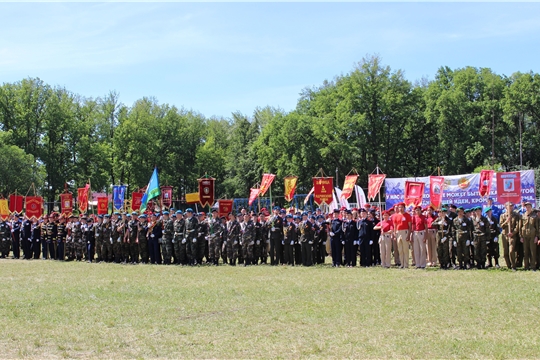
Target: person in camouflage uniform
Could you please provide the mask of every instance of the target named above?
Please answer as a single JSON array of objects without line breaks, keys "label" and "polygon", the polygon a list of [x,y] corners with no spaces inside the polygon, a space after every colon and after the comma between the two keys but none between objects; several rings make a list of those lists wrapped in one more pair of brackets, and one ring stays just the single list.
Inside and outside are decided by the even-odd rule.
[{"label": "person in camouflage uniform", "polygon": [[8,257],[11,246],[11,230],[9,226],[9,224],[5,219],[1,218],[0,219],[0,257],[2,258],[6,258]]},{"label": "person in camouflage uniform", "polygon": [[134,265],[139,262],[139,252],[138,231],[138,227],[139,223],[138,219],[138,215],[135,211],[131,215],[131,219],[128,223],[128,233],[129,255],[129,259],[130,263]]},{"label": "person in camouflage uniform", "polygon": [[169,216],[169,212],[165,211],[164,210],[162,220],[163,233],[161,245],[161,249],[163,258],[163,265],[170,265],[173,253],[173,243],[172,243],[174,235],[174,223]]},{"label": "person in camouflage uniform", "polygon": [[227,239],[226,243],[227,249],[227,257],[229,261],[229,265],[234,266],[236,265],[236,261],[238,256],[238,249],[239,245],[238,242],[240,234],[240,225],[236,218],[235,214],[231,213],[229,215],[229,221],[227,224]]},{"label": "person in camouflage uniform", "polygon": [[452,232],[454,235],[454,240],[457,244],[457,260],[459,264],[460,269],[470,268],[470,263],[469,258],[470,252],[469,248],[471,244],[470,239],[474,229],[472,222],[464,215],[464,210],[461,206],[458,210],[458,216],[453,220],[452,227]]},{"label": "person in camouflage uniform", "polygon": [[438,217],[432,224],[436,231],[436,235],[437,251],[439,263],[441,269],[447,269],[451,266],[450,251],[453,242],[452,223],[451,219],[447,215],[447,208],[443,208],[438,212]]},{"label": "person in camouflage uniform", "polygon": [[221,218],[221,226],[222,230],[220,240],[221,244],[221,257],[224,265],[228,263],[227,256],[227,217],[223,216]]},{"label": "person in camouflage uniform", "polygon": [[473,214],[474,238],[475,256],[476,264],[478,269],[486,269],[486,264],[487,246],[489,235],[490,237],[489,221],[486,217],[482,215],[482,207],[476,207]]},{"label": "person in camouflage uniform", "polygon": [[102,248],[102,261],[109,262],[113,261],[113,250],[112,229],[111,216],[107,213],[104,217],[102,228],[102,235],[103,239]]},{"label": "person in camouflage uniform", "polygon": [[253,250],[255,242],[255,225],[248,214],[244,214],[244,222],[241,223],[241,240],[242,250],[244,262],[244,266],[251,265],[253,257]]},{"label": "person in camouflage uniform", "polygon": [[143,264],[147,264],[149,260],[148,245],[148,241],[147,234],[148,230],[147,215],[143,214],[138,217],[137,231],[138,247],[138,251],[140,255],[141,261]]},{"label": "person in camouflage uniform", "polygon": [[120,263],[122,259],[122,233],[123,225],[121,221],[118,217],[120,213],[114,213],[112,217],[111,224],[112,251],[115,263]]},{"label": "person in camouflage uniform", "polygon": [[174,223],[173,252],[174,250],[175,263],[178,265],[188,265],[187,248],[187,241],[184,237],[185,220],[183,217],[183,212],[180,210],[176,210],[176,219]]},{"label": "person in camouflage uniform", "polygon": [[188,260],[190,265],[196,265],[197,233],[198,220],[193,214],[193,210],[189,207],[185,212],[186,218],[185,217],[184,237],[185,241],[186,239],[186,244]]},{"label": "person in camouflage uniform", "polygon": [[123,213],[121,217],[121,228],[119,232],[122,240],[121,242],[122,246],[121,255],[122,253],[122,263],[125,264],[129,261],[130,251],[129,237],[128,230],[129,221],[131,220],[131,215],[129,214]]},{"label": "person in camouflage uniform", "polygon": [[209,263],[215,265],[219,265],[219,260],[221,253],[221,245],[222,247],[221,238],[221,234],[223,230],[221,226],[221,219],[219,218],[217,210],[213,208],[212,213],[212,217],[208,221],[209,233],[208,237],[209,255]]},{"label": "person in camouflage uniform", "polygon": [[[254,239],[255,243],[253,252],[254,254],[252,261],[253,266],[254,265],[258,265],[260,258],[261,260],[262,249],[261,247],[263,246],[262,241],[262,230],[263,232],[261,221],[260,223],[260,218],[256,213],[252,212],[252,216],[251,217],[254,224]],[[262,215],[262,212],[261,214],[258,215]]]},{"label": "person in camouflage uniform", "polygon": [[[66,233],[65,252],[65,256],[67,261],[72,261],[75,257],[74,253],[73,232],[73,225],[75,216],[71,215],[68,219],[67,223],[66,224]],[[43,237],[41,241],[44,241]]]},{"label": "person in camouflage uniform", "polygon": [[72,232],[74,245],[75,259],[77,261],[82,261],[83,251],[84,251],[85,243],[83,236],[83,226],[86,222],[86,217],[82,216],[73,224]]},{"label": "person in camouflage uniform", "polygon": [[[208,244],[207,236],[209,232],[209,228],[205,213],[202,212],[198,214],[198,222],[196,234],[197,236],[196,259],[198,264],[202,264],[203,258],[205,254],[205,249]],[[208,261],[208,258],[205,260]]]},{"label": "person in camouflage uniform", "polygon": [[94,226],[95,248],[95,249],[97,256],[97,260],[95,260],[99,263],[103,260],[102,256],[103,240],[103,215],[98,215],[97,219],[98,219],[96,224]]}]

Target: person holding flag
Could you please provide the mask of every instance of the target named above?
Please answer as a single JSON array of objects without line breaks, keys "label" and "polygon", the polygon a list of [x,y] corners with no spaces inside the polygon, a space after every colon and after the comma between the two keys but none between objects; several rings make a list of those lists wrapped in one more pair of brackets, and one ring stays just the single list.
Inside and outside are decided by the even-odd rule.
[{"label": "person holding flag", "polygon": [[147,205],[149,201],[158,197],[161,195],[161,190],[159,185],[159,181],[157,168],[155,168],[149,182],[146,188],[146,190],[141,200],[141,204],[140,211],[142,214],[147,209]]}]

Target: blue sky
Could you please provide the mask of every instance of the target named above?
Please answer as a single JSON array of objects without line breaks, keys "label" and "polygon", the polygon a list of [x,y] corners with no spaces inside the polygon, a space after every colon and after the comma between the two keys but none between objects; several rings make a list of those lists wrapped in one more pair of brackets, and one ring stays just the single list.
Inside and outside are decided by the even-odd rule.
[{"label": "blue sky", "polygon": [[492,68],[497,73],[509,75],[516,71],[540,71],[540,3],[0,3],[0,83],[18,81],[26,77],[39,77],[49,84],[62,86],[85,97],[100,97],[112,90],[120,93],[120,100],[127,105],[144,96],[155,96],[159,102],[195,110],[205,115],[230,117],[231,112],[238,111],[250,115],[257,106],[276,106],[288,111],[294,109],[302,88],[320,85],[323,81],[348,72],[367,54],[377,54],[393,69],[402,69],[409,80],[414,81],[423,77],[432,78],[439,67],[445,65],[455,68],[469,66]]}]

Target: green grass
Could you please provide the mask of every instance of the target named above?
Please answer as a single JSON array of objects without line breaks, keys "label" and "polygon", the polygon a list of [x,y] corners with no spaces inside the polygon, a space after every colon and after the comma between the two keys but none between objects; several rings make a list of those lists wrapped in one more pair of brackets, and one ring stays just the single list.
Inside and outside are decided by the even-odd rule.
[{"label": "green grass", "polygon": [[308,268],[259,266],[246,268],[225,266],[192,268],[168,266],[63,263],[48,261],[2,260],[0,264],[0,314],[1,318],[0,357],[9,358],[339,358],[540,358],[540,273],[500,270],[478,271],[457,271],[341,268],[337,269],[326,266]]}]

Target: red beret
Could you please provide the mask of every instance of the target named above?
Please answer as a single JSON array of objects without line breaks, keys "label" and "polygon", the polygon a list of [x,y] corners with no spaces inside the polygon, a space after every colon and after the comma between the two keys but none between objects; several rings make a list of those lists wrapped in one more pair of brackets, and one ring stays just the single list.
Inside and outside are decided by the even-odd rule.
[{"label": "red beret", "polygon": [[401,202],[397,204],[396,203],[395,207],[401,206],[405,207],[406,206],[404,202]]}]

